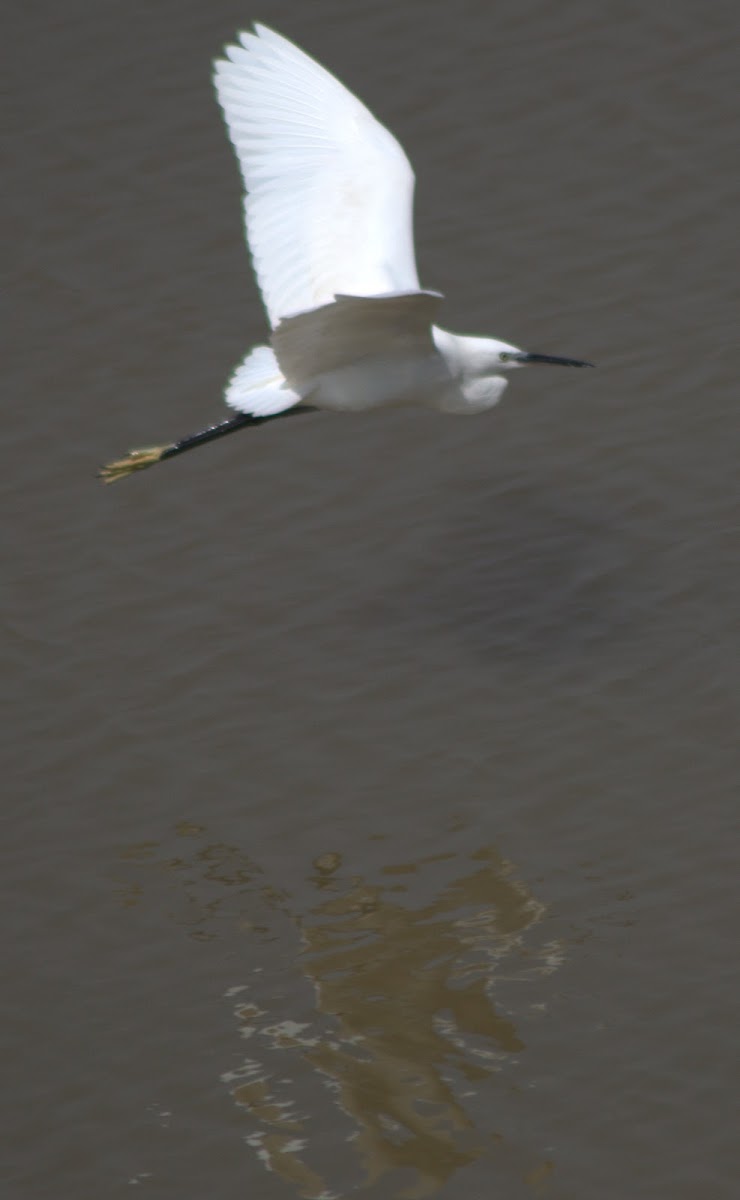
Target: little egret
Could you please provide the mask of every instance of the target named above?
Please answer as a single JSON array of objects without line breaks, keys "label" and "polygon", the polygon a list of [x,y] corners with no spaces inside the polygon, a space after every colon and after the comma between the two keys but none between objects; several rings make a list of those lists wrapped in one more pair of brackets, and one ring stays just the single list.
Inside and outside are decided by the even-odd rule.
[{"label": "little egret", "polygon": [[580,367],[592,365],[578,360],[528,352],[496,339],[451,334],[435,325],[442,294],[420,288],[415,261],[412,216],[414,175],[401,145],[338,80],[288,40],[259,23],[215,63],[215,87],[243,175],[246,236],[271,329],[270,344],[252,348],[227,385],[224,399],[237,415],[172,444],[137,450],[101,469],[101,478],[108,483],[248,426],[320,409],[350,413],[390,405],[423,404],[446,413],[475,414],[496,406],[507,384],[506,371],[535,363]]}]

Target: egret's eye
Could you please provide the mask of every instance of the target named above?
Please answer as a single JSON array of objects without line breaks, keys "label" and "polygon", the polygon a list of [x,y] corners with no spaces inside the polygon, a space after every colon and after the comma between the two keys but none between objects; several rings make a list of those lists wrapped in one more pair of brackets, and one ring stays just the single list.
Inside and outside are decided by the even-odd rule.
[{"label": "egret's eye", "polygon": [[501,352],[499,355],[500,362],[504,363],[509,361],[511,356],[508,352]]}]

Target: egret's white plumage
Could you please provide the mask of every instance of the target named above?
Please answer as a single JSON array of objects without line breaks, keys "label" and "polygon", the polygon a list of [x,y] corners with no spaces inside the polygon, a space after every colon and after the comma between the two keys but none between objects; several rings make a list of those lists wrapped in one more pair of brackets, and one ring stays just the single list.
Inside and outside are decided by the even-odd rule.
[{"label": "egret's white plumage", "polygon": [[[256,415],[279,412],[305,399],[317,407],[353,411],[393,403],[422,402],[447,411],[474,412],[489,408],[499,400],[506,383],[504,356],[518,354],[516,347],[491,339],[461,338],[432,327],[440,296],[419,289],[413,242],[413,172],[401,145],[343,85],[309,56],[275,32],[257,23],[215,65],[215,85],[245,181],[245,230],[272,332],[273,358],[265,347],[252,351],[229,383],[225,399],[234,409]],[[269,376],[263,388],[257,366]]]},{"label": "egret's white plumage", "polygon": [[169,446],[138,451],[102,471],[108,482],[250,423],[313,408],[354,411],[395,404],[422,403],[447,412],[475,413],[496,405],[506,386],[505,370],[533,361],[577,366],[589,365],[574,360],[529,354],[497,339],[455,336],[433,324],[442,296],[420,288],[415,261],[412,218],[414,175],[401,145],[337,79],[287,39],[258,23],[215,63],[215,86],[244,179],[246,236],[271,329],[271,345],[253,348],[231,378],[224,398],[242,416]]},{"label": "egret's white plumage", "polygon": [[240,45],[226,47],[226,58],[215,62],[214,83],[244,178],[246,231],[258,281],[272,328],[283,318],[332,301],[336,293],[367,295],[419,288],[414,255],[412,216],[414,177],[410,164],[396,139],[326,70],[282,36],[257,23],[254,31],[240,34]]}]

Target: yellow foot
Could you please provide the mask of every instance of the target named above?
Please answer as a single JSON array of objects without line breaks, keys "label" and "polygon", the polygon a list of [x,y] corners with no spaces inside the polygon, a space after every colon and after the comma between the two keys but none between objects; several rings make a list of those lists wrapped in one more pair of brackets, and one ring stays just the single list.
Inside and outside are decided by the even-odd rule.
[{"label": "yellow foot", "polygon": [[159,462],[166,451],[171,448],[170,444],[157,447],[150,447],[132,451],[124,458],[112,462],[102,467],[97,476],[108,484],[112,483],[137,471],[145,469]]}]

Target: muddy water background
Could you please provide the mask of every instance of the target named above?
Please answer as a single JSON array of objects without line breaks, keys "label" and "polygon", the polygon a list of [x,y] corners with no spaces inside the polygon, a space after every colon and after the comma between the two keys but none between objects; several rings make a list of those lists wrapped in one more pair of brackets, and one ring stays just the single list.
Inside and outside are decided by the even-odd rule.
[{"label": "muddy water background", "polygon": [[[10,1196],[197,1197],[287,1199],[298,1196],[731,1197],[737,1164],[731,1114],[735,1038],[738,653],[737,324],[736,5],[594,3],[268,3],[71,3],[11,5],[11,118],[3,202],[12,251],[5,325],[2,501],[8,532],[3,868]],[[242,435],[106,491],[91,478],[95,464],[131,446],[170,439],[220,417],[219,389],[242,352],[263,337],[263,319],[241,243],[238,177],[210,89],[210,58],[255,15],[273,23],[339,73],[401,137],[418,171],[418,251],[422,281],[447,293],[446,325],[599,362],[598,373],[522,372],[500,412],[469,422],[420,413],[312,419]]]}]

